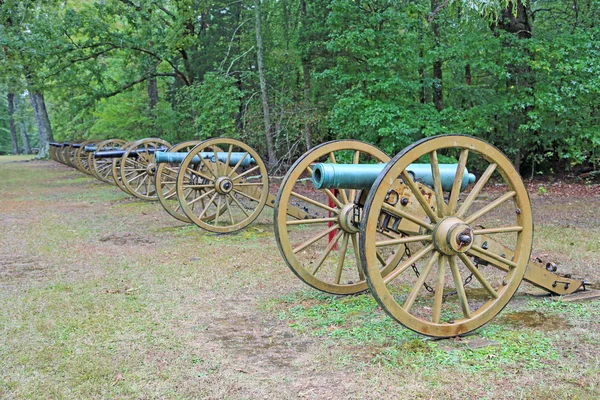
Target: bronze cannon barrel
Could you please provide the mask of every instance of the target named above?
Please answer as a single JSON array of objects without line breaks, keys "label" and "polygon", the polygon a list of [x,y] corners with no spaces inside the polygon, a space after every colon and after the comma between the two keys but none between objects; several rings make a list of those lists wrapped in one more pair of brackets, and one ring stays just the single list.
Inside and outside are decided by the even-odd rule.
[{"label": "bronze cannon barrel", "polygon": [[[346,164],[318,163],[313,170],[312,181],[316,189],[370,189],[377,178],[386,165],[385,163],[375,164]],[[429,186],[433,185],[432,173],[430,164],[415,164],[408,165],[407,171],[415,181],[421,182]],[[458,164],[440,164],[439,167],[443,190],[450,191],[454,182],[456,171]],[[466,168],[465,169],[462,180],[461,191],[465,189],[470,183],[474,183],[476,179],[475,175],[468,172]]]},{"label": "bronze cannon barrel", "polygon": [[[228,162],[228,165],[232,167],[239,164],[242,167],[246,167],[256,162],[248,153],[242,152],[201,152],[192,158],[191,164],[197,165],[201,162],[201,158],[214,162],[218,159],[220,162],[224,163]],[[155,163],[171,163],[180,164],[188,154],[187,152],[174,152],[158,151],[155,155]]]}]

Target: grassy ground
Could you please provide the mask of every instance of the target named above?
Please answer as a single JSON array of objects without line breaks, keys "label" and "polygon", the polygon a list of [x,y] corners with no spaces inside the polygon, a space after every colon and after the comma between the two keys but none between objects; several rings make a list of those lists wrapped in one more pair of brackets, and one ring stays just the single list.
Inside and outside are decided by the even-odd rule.
[{"label": "grassy ground", "polygon": [[[410,332],[388,318],[368,295],[341,297],[321,294],[304,286],[283,264],[272,233],[272,213],[267,209],[249,229],[234,235],[214,235],[173,220],[158,205],[131,199],[117,189],[56,163],[0,157],[0,309],[0,398],[222,398],[233,399],[276,398],[476,398],[487,399],[514,398],[599,398],[600,394],[600,301],[573,303],[534,298],[524,293],[532,288],[525,285],[500,316],[471,336],[448,340],[430,340]],[[600,196],[598,187],[587,187],[583,196],[553,195],[551,185],[543,194],[532,190],[536,223],[535,251],[559,262],[562,270],[600,282]]]}]

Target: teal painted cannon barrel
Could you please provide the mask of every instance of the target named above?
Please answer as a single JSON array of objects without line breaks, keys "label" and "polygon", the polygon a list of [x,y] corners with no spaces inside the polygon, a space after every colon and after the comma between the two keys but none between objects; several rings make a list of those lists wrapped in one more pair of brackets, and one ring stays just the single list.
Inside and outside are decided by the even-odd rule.
[{"label": "teal painted cannon barrel", "polygon": [[[316,189],[370,189],[377,177],[386,166],[384,163],[378,164],[344,164],[318,163],[313,170],[312,181]],[[431,168],[430,164],[410,164],[407,170],[415,181],[421,182],[429,186],[433,185]],[[453,185],[458,164],[440,164],[439,167],[443,191],[450,191]],[[468,172],[465,167],[461,189],[462,192],[470,183],[474,183],[476,179],[475,175]]]},{"label": "teal painted cannon barrel", "polygon": [[95,152],[97,150],[97,146],[95,145],[88,145],[84,146],[84,151],[87,152]]},{"label": "teal painted cannon barrel", "polygon": [[[169,163],[180,164],[188,154],[187,152],[172,152],[158,151],[155,155],[155,163]],[[256,162],[248,153],[242,152],[232,152],[229,159],[229,166],[236,166],[241,159],[240,167],[246,167]],[[193,157],[191,164],[195,165],[200,163],[200,157],[215,163],[215,152],[201,152]],[[225,163],[229,153],[225,152],[217,152],[216,156],[220,162]]]}]

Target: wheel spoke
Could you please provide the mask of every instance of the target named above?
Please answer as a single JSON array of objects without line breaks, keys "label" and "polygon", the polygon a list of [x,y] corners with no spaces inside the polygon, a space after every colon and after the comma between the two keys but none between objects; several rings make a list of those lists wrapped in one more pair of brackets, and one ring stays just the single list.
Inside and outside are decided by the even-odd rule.
[{"label": "wheel spoke", "polygon": [[338,214],[338,210],[334,209],[308,197],[302,195],[296,192],[292,191],[290,195],[313,205],[317,207],[319,207],[325,210],[333,213]]},{"label": "wheel spoke", "polygon": [[243,206],[236,197],[232,195],[234,194],[229,193],[229,194],[236,204],[242,211],[246,216],[247,217],[249,217],[249,215],[245,208]]},{"label": "wheel spoke", "polygon": [[418,294],[422,288],[425,281],[429,275],[431,271],[433,266],[437,261],[440,254],[435,250],[430,258],[421,272],[419,277],[414,285],[405,302],[403,307],[406,312],[409,312]]},{"label": "wheel spoke", "polygon": [[454,282],[459,301],[463,314],[466,318],[470,318],[471,312],[468,302],[459,270],[454,257],[452,256],[447,258],[451,269]]},{"label": "wheel spoke", "polygon": [[340,250],[338,262],[337,266],[335,282],[336,284],[340,284],[341,277],[343,269],[345,259],[345,255],[348,247],[349,238],[350,234],[348,233],[343,234],[342,243]]},{"label": "wheel spoke", "polygon": [[149,175],[145,174],[144,173],[143,178],[139,183],[135,190],[133,191],[137,192],[148,177],[148,176]]},{"label": "wheel spoke", "polygon": [[495,290],[485,278],[480,271],[465,254],[459,253],[458,255],[465,265],[481,284],[490,295],[492,297],[497,300],[498,295]]},{"label": "wheel spoke", "polygon": [[403,237],[395,239],[376,242],[376,246],[379,247],[392,245],[403,244],[422,241],[432,241],[432,235],[420,235],[416,236],[411,236]]},{"label": "wheel spoke", "polygon": [[488,213],[508,200],[512,198],[516,195],[516,192],[512,191],[500,197],[491,203],[472,214],[465,219],[465,223],[469,225],[471,224],[484,215]]},{"label": "wheel spoke", "polygon": [[265,185],[261,182],[245,182],[241,183],[237,183],[236,186],[248,187],[257,186],[261,186]]},{"label": "wheel spoke", "polygon": [[408,220],[429,230],[433,230],[433,226],[425,221],[424,221],[418,217],[401,210],[390,205],[386,203],[383,203],[382,207],[384,211],[388,212],[393,215],[408,219]]},{"label": "wheel spoke", "polygon": [[258,202],[259,202],[259,199],[255,198],[244,192],[236,189],[234,187],[233,191],[253,201]]},{"label": "wheel spoke", "polygon": [[[216,191],[215,189],[211,189],[211,190],[206,192],[187,203],[188,205],[192,205],[198,201],[202,200],[202,199]],[[187,201],[187,196],[186,197],[185,195],[184,200]]]},{"label": "wheel spoke", "polygon": [[204,208],[198,218],[199,219],[201,220],[204,215],[205,215],[211,204],[213,204],[215,199],[219,194],[218,192],[214,192],[216,193],[211,197],[209,201]]},{"label": "wheel spoke", "polygon": [[214,220],[214,226],[218,226],[218,219],[220,216],[221,212],[221,206],[222,196],[219,194],[216,207],[216,212]]},{"label": "wheel spoke", "polygon": [[452,188],[450,195],[448,206],[448,215],[454,215],[455,213],[458,202],[459,194],[460,193],[465,169],[468,157],[469,151],[468,149],[463,149],[461,152]]},{"label": "wheel spoke", "polygon": [[[199,156],[200,159],[202,164],[203,164],[213,177],[216,178],[218,177],[218,172],[215,172],[213,168],[208,164],[204,158],[204,157]],[[217,161],[216,159],[215,163],[215,165]]]},{"label": "wheel spoke", "polygon": [[317,241],[339,228],[339,224],[334,224],[326,230],[316,235],[307,241],[303,243],[297,247],[293,249],[293,253],[295,254],[316,242]]},{"label": "wheel spoke", "polygon": [[238,175],[233,178],[230,179],[233,181],[235,181],[243,177],[256,170],[260,168],[261,167],[257,165],[243,172],[243,173]]},{"label": "wheel spoke", "polygon": [[434,213],[428,203],[408,172],[405,169],[401,174],[404,181],[408,186],[417,200],[421,207],[427,215],[433,222],[437,222],[439,218],[436,213]]},{"label": "wheel spoke", "polygon": [[397,277],[413,264],[415,263],[424,256],[428,253],[433,250],[434,247],[433,244],[429,244],[429,245],[422,248],[421,250],[414,254],[409,258],[402,264],[394,269],[391,273],[384,277],[384,283],[387,284]]},{"label": "wheel spoke", "polygon": [[498,164],[492,163],[486,169],[463,203],[455,215],[459,218],[462,218],[471,206],[483,188],[487,183],[489,179],[495,170]]},{"label": "wheel spoke", "polygon": [[[230,222],[232,226],[235,225],[235,224],[232,212],[232,206],[230,202],[228,200],[228,195],[225,196],[225,201],[227,210],[230,220]],[[231,149],[231,146],[230,147]]]},{"label": "wheel spoke", "polygon": [[434,192],[436,197],[437,211],[437,215],[440,217],[446,215],[446,205],[444,199],[443,189],[442,188],[441,177],[439,169],[439,164],[436,149],[430,153],[430,161],[432,172],[432,177]]},{"label": "wheel spoke", "polygon": [[473,230],[473,234],[476,235],[485,235],[489,234],[502,233],[521,232],[524,228],[522,226],[509,226],[505,227],[492,228],[482,229],[477,229]]},{"label": "wheel spoke", "polygon": [[359,278],[362,282],[365,279],[362,266],[362,263],[360,259],[359,247],[358,244],[357,235],[356,233],[351,235],[352,244],[355,256],[357,268],[358,270]]},{"label": "wheel spoke", "polygon": [[181,187],[188,189],[186,188],[193,189],[198,189],[214,187],[214,185],[210,184],[185,184]]},{"label": "wheel spoke", "polygon": [[228,175],[229,179],[232,176],[242,163],[244,159],[248,156],[248,154],[250,153],[246,152],[244,154],[236,164],[231,170]]},{"label": "wheel spoke", "polygon": [[322,265],[327,257],[331,252],[339,240],[342,235],[344,234],[344,230],[339,230],[332,240],[329,242],[324,252],[321,256],[319,260],[317,262],[312,272],[312,275],[315,275]]},{"label": "wheel spoke", "polygon": [[338,217],[331,217],[327,218],[316,218],[310,219],[296,220],[292,220],[286,221],[286,225],[296,225],[313,224],[317,224],[330,222],[334,222],[338,221]]},{"label": "wheel spoke", "polygon": [[214,179],[202,173],[191,168],[188,168],[187,171],[188,172],[198,176],[208,181],[214,181]]},{"label": "wheel spoke", "polygon": [[443,292],[445,280],[445,276],[446,256],[441,256],[438,262],[438,266],[436,276],[436,280],[434,297],[434,301],[432,313],[432,323],[440,323],[441,310],[443,301]]}]

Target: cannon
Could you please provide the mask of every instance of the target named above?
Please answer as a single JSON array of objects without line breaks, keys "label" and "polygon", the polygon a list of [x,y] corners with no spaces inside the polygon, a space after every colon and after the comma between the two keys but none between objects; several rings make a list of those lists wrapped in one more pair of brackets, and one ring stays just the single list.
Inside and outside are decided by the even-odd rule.
[{"label": "cannon", "polygon": [[[155,183],[157,198],[167,213],[180,221],[188,223],[193,223],[182,211],[177,197],[176,186],[177,175],[179,171],[179,166],[181,161],[172,162],[170,158],[166,159],[161,155],[162,151],[155,154],[155,161],[157,165],[155,176]],[[201,141],[187,141],[176,145],[167,150],[165,153],[175,153],[186,154],[194,148]]]},{"label": "cannon", "polygon": [[126,144],[126,140],[116,139],[108,139],[92,145],[84,146],[84,150],[87,154],[87,161],[94,176],[101,181],[108,183],[115,184],[112,174],[112,166],[113,162],[112,159],[95,158],[94,154],[97,150],[98,152],[112,150],[120,148]]},{"label": "cannon", "polygon": [[[112,175],[115,182],[124,192],[141,199],[146,200],[157,200],[157,195],[154,176],[156,172],[156,165],[154,161],[154,154],[157,149],[166,149],[171,147],[171,144],[161,139],[156,138],[140,139],[122,148],[123,152],[112,158]],[[97,150],[95,158],[99,153]]]},{"label": "cannon", "polygon": [[[293,273],[310,286],[328,293],[351,294],[369,290],[386,313],[406,327],[421,334],[434,337],[450,337],[468,333],[487,323],[504,308],[523,280],[556,295],[566,295],[585,288],[586,282],[553,272],[544,265],[530,260],[533,236],[532,211],[527,191],[518,173],[506,156],[493,146],[477,138],[457,135],[447,135],[427,138],[412,144],[391,159],[373,146],[354,141],[335,141],[318,146],[300,157],[284,177],[275,202],[275,235],[282,256]],[[288,216],[286,210],[291,203],[316,217],[299,221]],[[448,160],[450,165],[440,163],[441,159]]]},{"label": "cannon", "polygon": [[[251,147],[240,141],[226,138],[216,138],[197,143],[191,142],[176,146],[167,152],[157,152],[155,159],[159,166],[157,170],[156,185],[159,199],[169,214],[184,222],[191,222],[208,231],[221,233],[234,232],[244,228],[258,217],[265,205],[272,207],[275,201],[275,196],[269,193],[269,180],[265,165],[260,156]],[[298,220],[310,218],[310,215],[300,208],[289,206],[288,215]]]},{"label": "cannon", "polygon": [[54,161],[61,162],[58,158],[57,152],[60,147],[62,147],[60,143],[54,142],[50,142],[49,145],[49,157]]},{"label": "cannon", "polygon": [[96,144],[101,141],[94,139],[79,143],[72,146],[76,149],[74,155],[74,166],[82,172],[88,175],[94,176],[92,169],[94,164],[91,164],[88,155],[85,148]]}]

